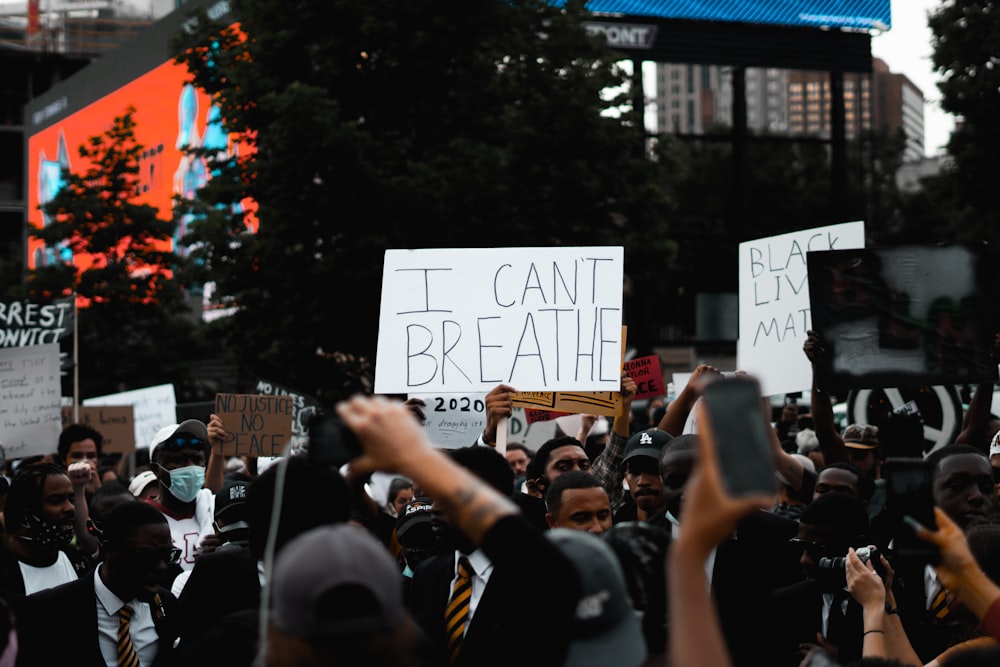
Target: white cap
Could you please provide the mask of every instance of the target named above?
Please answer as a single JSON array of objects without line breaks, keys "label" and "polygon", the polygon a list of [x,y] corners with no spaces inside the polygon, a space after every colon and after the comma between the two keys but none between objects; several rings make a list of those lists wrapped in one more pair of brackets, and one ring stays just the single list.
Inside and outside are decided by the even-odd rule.
[{"label": "white cap", "polygon": [[187,434],[203,441],[207,444],[208,440],[207,427],[204,423],[196,419],[190,419],[178,424],[171,424],[160,429],[149,444],[149,456],[151,461],[153,459],[155,448],[159,445],[169,440],[178,434]]},{"label": "white cap", "polygon": [[1000,455],[1000,430],[992,438],[989,450],[989,456]]},{"label": "white cap", "polygon": [[129,491],[133,496],[138,497],[149,484],[157,481],[156,474],[149,470],[145,470],[135,475],[130,482],[128,488]]}]

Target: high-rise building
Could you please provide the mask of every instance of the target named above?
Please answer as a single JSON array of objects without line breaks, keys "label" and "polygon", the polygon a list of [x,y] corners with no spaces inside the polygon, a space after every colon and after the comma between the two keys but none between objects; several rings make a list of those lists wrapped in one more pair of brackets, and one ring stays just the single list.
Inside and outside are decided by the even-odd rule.
[{"label": "high-rise building", "polygon": [[[772,68],[747,68],[745,77],[747,126],[754,134],[802,135],[830,138],[832,96],[830,74],[826,72],[787,70]],[[904,160],[917,160],[924,156],[923,93],[905,75],[892,73],[883,61],[875,58],[872,74],[844,74],[843,81],[845,132],[848,139],[856,139],[875,127],[891,133],[903,129],[907,138]],[[656,68],[655,90],[649,92],[656,105],[656,127],[653,131],[680,134],[700,134],[732,124],[732,68],[709,65],[657,63]]]}]

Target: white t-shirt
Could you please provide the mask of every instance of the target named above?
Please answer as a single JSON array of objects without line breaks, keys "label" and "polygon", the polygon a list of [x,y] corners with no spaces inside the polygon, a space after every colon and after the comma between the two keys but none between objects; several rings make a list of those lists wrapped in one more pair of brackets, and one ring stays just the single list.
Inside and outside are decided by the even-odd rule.
[{"label": "white t-shirt", "polygon": [[79,579],[68,557],[63,551],[59,551],[56,561],[51,565],[44,567],[35,567],[19,561],[19,565],[25,588],[25,595],[30,595],[39,591],[47,589]]},{"label": "white t-shirt", "polygon": [[180,519],[164,514],[170,528],[173,545],[181,551],[179,564],[185,571],[193,568],[196,558],[200,553],[200,523],[193,517]]}]

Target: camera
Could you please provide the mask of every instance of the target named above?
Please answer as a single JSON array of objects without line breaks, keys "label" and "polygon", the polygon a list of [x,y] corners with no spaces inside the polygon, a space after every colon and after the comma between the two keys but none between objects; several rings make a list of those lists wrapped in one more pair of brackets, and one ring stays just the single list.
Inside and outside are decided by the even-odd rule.
[{"label": "camera", "polygon": [[[876,546],[868,546],[855,549],[856,554],[863,564],[870,560],[875,570],[879,575],[884,577],[885,573],[881,561],[881,556]],[[842,572],[846,570],[846,556],[842,557],[826,557],[820,558],[817,564],[820,569]]]},{"label": "camera", "polygon": [[309,422],[307,433],[308,437],[307,456],[313,463],[330,465],[338,467],[350,461],[361,453],[362,448],[356,436],[342,421],[337,413],[317,413]]}]

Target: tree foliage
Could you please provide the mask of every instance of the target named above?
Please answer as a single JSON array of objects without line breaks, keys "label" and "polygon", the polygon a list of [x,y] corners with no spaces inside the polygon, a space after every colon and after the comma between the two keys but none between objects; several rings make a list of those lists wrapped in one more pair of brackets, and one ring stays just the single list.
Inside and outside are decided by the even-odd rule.
[{"label": "tree foliage", "polygon": [[76,293],[83,306],[79,311],[79,371],[81,394],[85,397],[171,382],[183,399],[194,391],[192,366],[199,358],[193,336],[194,329],[179,281],[173,275],[183,261],[168,249],[176,223],[160,217],[157,208],[135,202],[139,189],[139,159],[144,147],[135,140],[134,108],[129,107],[103,135],[92,136],[78,151],[87,167],[81,174],[64,170],[64,187],[44,208],[50,223],[31,231],[31,235],[57,251],[52,256],[81,258],[82,270],[69,261],[51,263],[30,271],[27,290],[30,297],[45,299]]},{"label": "tree foliage", "polygon": [[[211,23],[203,13],[176,45],[177,55],[220,107],[227,127],[255,150],[212,165],[214,176],[194,206],[191,239],[200,279],[211,279],[240,306],[235,316],[218,321],[218,332],[246,370],[319,397],[334,398],[354,389],[370,366],[376,343],[383,253],[386,248],[580,245],[626,245],[626,265],[635,284],[661,273],[673,251],[665,223],[671,209],[660,184],[667,178],[667,163],[646,160],[641,149],[641,132],[626,115],[609,114],[622,100],[604,100],[601,92],[623,80],[603,39],[588,36],[581,22],[588,16],[580,0],[555,8],[540,0],[423,0],[401,3],[384,0],[285,3],[280,0],[232,0],[239,30]],[[258,204],[259,232],[249,235],[237,203],[249,196]],[[642,261],[651,251],[657,262]]]},{"label": "tree foliage", "polygon": [[[940,5],[927,21],[933,33],[933,64],[944,79],[939,83],[942,108],[959,118],[947,145],[952,164],[939,176],[930,180],[925,189],[934,197],[924,196],[924,203],[937,215],[939,240],[986,240],[995,243],[1000,240],[1000,211],[996,204],[995,189],[1000,177],[1000,169],[996,157],[1000,150],[1000,126],[996,120],[1000,115],[1000,4],[992,0],[954,0]],[[916,216],[927,210],[918,204],[912,207]]]}]

